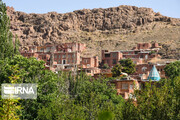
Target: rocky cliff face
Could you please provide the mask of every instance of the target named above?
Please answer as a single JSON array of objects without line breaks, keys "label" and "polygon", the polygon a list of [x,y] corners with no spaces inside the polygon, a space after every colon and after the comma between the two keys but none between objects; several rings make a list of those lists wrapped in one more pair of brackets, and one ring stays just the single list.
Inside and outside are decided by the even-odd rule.
[{"label": "rocky cliff face", "polygon": [[148,42],[155,41],[160,42],[163,44],[168,44],[169,41],[173,41],[173,44],[180,45],[180,35],[177,34],[180,32],[180,20],[164,16],[159,13],[155,13],[152,9],[148,8],[140,8],[133,6],[121,6],[117,7],[104,9],[101,8],[97,9],[85,9],[63,14],[59,14],[55,12],[50,12],[46,14],[27,14],[22,12],[16,11],[12,8],[8,7],[8,13],[10,17],[11,23],[11,29],[13,34],[17,34],[23,47],[30,45],[42,45],[46,43],[52,43],[54,44],[62,42],[70,42],[75,41],[87,43],[89,50],[95,54],[101,49],[107,48],[111,50],[122,49],[129,49],[133,46],[138,42]]}]

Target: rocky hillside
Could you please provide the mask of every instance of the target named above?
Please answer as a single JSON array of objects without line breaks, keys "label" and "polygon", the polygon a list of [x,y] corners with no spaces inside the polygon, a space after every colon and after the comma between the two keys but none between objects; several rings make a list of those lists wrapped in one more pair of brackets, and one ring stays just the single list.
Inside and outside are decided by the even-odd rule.
[{"label": "rocky hillside", "polygon": [[169,56],[165,55],[166,58],[176,58],[180,53],[179,49],[180,47],[180,19],[177,19],[164,16],[159,13],[154,12],[151,8],[140,8],[133,6],[120,6],[118,7],[103,9],[102,8],[89,10],[89,9],[77,10],[69,13],[61,14],[54,12],[50,12],[46,14],[34,14],[36,13],[28,14],[23,12],[15,11],[12,7],[8,7],[8,15],[10,16],[11,24],[11,29],[14,35],[17,34],[21,42],[22,48],[26,48],[27,45],[42,45],[46,43],[52,43],[54,44],[64,42],[70,42],[74,41],[86,43],[88,47],[86,54],[99,55],[101,49],[117,50],[124,49],[130,49],[134,46],[139,42],[150,42],[155,41],[159,42],[164,45],[170,45],[168,49],[175,51],[173,56]]}]

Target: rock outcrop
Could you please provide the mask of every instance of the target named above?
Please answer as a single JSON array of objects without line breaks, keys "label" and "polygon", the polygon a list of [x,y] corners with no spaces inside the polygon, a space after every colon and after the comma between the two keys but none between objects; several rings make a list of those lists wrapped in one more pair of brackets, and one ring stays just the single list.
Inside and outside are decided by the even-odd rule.
[{"label": "rock outcrop", "polygon": [[[128,40],[128,37],[133,34],[137,35],[146,32],[151,32],[155,30],[158,30],[175,26],[179,30],[180,24],[180,20],[178,19],[167,17],[155,12],[150,8],[140,8],[133,6],[120,6],[118,7],[103,9],[102,8],[89,10],[91,9],[76,10],[72,12],[63,14],[59,14],[55,12],[50,12],[46,14],[34,14],[36,13],[27,14],[23,12],[15,11],[12,7],[8,7],[7,11],[11,21],[11,29],[14,35],[17,34],[20,40],[22,47],[29,45],[42,45],[48,42],[54,44],[62,42],[79,41],[87,43],[90,49],[97,48],[94,46],[100,46],[104,49],[108,43],[112,49],[123,47],[120,49],[123,49],[131,46],[124,45],[123,41],[129,42],[129,44],[133,45],[137,42],[145,42],[145,39],[139,41],[135,41],[135,36]],[[148,42],[153,40],[146,39]],[[179,39],[179,36],[176,38]]]}]

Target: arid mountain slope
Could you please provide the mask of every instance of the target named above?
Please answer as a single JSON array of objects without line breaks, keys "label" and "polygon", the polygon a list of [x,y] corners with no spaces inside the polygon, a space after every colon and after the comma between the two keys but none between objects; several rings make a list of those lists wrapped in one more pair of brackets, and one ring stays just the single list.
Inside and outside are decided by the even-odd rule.
[{"label": "arid mountain slope", "polygon": [[179,52],[180,44],[180,20],[164,16],[159,13],[155,13],[151,8],[140,8],[133,6],[120,6],[118,7],[103,9],[102,8],[96,9],[85,9],[63,14],[59,14],[55,12],[50,12],[46,14],[27,14],[22,12],[16,11],[12,8],[8,7],[8,13],[10,17],[11,21],[11,29],[13,34],[17,34],[20,40],[22,47],[24,48],[28,45],[42,45],[46,43],[51,43],[55,44],[63,42],[70,42],[74,41],[80,42],[87,43],[88,48],[86,53],[97,55],[98,53],[98,56],[101,49],[117,50],[124,49],[131,49],[136,43],[141,42],[149,42],[156,41],[166,45],[170,45],[169,50],[173,49],[174,51],[173,56],[163,55],[167,58],[180,58]]}]

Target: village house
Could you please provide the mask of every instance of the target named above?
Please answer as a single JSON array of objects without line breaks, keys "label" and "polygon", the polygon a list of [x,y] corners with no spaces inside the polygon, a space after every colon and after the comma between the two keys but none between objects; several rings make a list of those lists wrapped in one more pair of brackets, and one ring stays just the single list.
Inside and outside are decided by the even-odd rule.
[{"label": "village house", "polygon": [[157,54],[158,51],[161,47],[157,44],[159,43],[152,43],[154,44],[146,43],[138,43],[136,47],[131,50],[126,50],[114,51],[110,52],[107,50],[102,50],[102,56],[101,54],[102,59],[102,63],[101,61],[102,67],[105,63],[106,64],[110,67],[112,67],[116,65],[121,59],[128,59],[128,58],[132,59],[135,64],[143,64],[147,63],[147,61],[151,60],[153,58],[157,57],[157,58],[161,56]]},{"label": "village house", "polygon": [[[156,58],[160,58],[160,57],[157,53],[160,48],[162,48],[157,44],[159,43],[141,43],[137,44],[137,46],[131,50],[125,50],[109,52],[108,50],[102,50],[102,55],[101,53],[102,60],[100,65],[101,69],[99,67],[99,61],[98,56],[82,56],[82,52],[86,49],[86,45],[82,43],[64,43],[55,45],[46,43],[44,46],[29,46],[27,50],[25,50],[21,51],[21,54],[26,57],[34,57],[38,60],[44,60],[46,64],[45,65],[47,69],[53,69],[53,71],[67,71],[82,70],[89,75],[97,77],[97,76],[102,75],[110,77],[112,77],[111,69],[108,69],[111,71],[107,72],[105,72],[102,68],[102,66],[106,64],[111,68],[115,65],[118,64],[121,59],[125,59],[129,58],[133,60],[133,61],[136,65],[136,73],[129,75],[133,78],[140,80],[147,79],[148,76],[150,71],[154,64],[150,64],[152,59],[153,61],[155,57]],[[161,77],[165,79],[165,75],[164,68],[167,64],[155,64]]]},{"label": "village house", "polygon": [[152,66],[154,67],[152,67],[148,76],[147,79],[139,80],[132,78],[129,76],[122,78],[119,80],[118,79],[116,80],[111,81],[111,83],[115,84],[115,89],[117,90],[117,94],[122,96],[125,99],[131,98],[133,97],[132,93],[133,94],[135,90],[141,90],[142,87],[145,87],[145,83],[150,81],[151,79],[152,83],[153,84],[161,79],[160,75],[159,74],[158,70],[157,70],[155,65]]},{"label": "village house", "polygon": [[92,57],[81,57],[81,67],[84,72],[88,74],[86,75],[94,76],[94,74],[100,73],[100,69],[98,68],[99,66],[98,56],[94,56]]},{"label": "village house", "polygon": [[92,76],[95,74],[100,72],[100,70],[98,67],[99,65],[98,56],[88,57],[82,57],[81,54],[86,48],[86,45],[81,43],[64,43],[62,44],[55,45],[49,44],[47,44],[43,46],[28,46],[30,47],[26,50],[21,51],[21,55],[22,55],[25,57],[34,57],[38,60],[44,60],[46,64],[45,65],[47,69],[51,69],[54,71],[73,71],[76,69],[77,71],[79,67],[83,69],[87,74]]},{"label": "village house", "polygon": [[109,52],[108,50],[102,50],[102,57],[101,55],[102,59],[102,62],[101,60],[102,67],[105,63],[106,64],[110,67],[112,67],[116,65],[117,63],[118,65],[119,59],[120,61],[123,57],[123,54],[122,53],[118,51],[116,52],[117,51],[113,52]]},{"label": "village house", "polygon": [[117,91],[117,95],[121,95],[124,99],[129,99],[127,98],[132,97],[132,93],[133,94],[135,89],[140,89],[139,86],[139,84],[137,80],[132,78],[128,76],[128,77],[123,78],[119,80],[117,79],[118,80],[113,80],[111,83],[115,84],[115,88]]},{"label": "village house", "polygon": [[160,48],[161,50],[161,46],[159,46],[159,44],[155,42],[154,43],[150,44],[152,43],[138,43],[136,47],[135,47],[131,50],[151,50],[149,49],[153,50],[156,50],[157,52]]},{"label": "village house", "polygon": [[[91,76],[95,78],[102,77],[112,77],[111,69],[117,64],[118,64],[120,60],[130,58],[136,65],[136,72],[132,74],[128,75],[124,72],[120,77],[126,76],[125,78],[117,79],[110,82],[115,85],[115,89],[117,90],[117,94],[122,96],[125,99],[132,98],[132,94],[133,94],[135,89],[139,90],[144,87],[146,82],[149,82],[151,79],[153,84],[161,78],[166,78],[164,69],[166,65],[170,63],[165,60],[159,59],[161,58],[157,53],[161,47],[156,43],[150,44],[152,43],[140,43],[135,47],[131,50],[127,50],[115,51],[102,50],[101,56],[102,60],[100,65],[99,62],[98,56],[91,56],[83,55],[83,51],[86,49],[86,45],[81,43],[64,43],[56,45],[48,44],[41,46],[31,46],[26,50],[21,51],[21,54],[25,57],[34,57],[38,60],[42,60],[45,61],[45,69],[51,70],[55,72],[60,71],[82,71]],[[103,67],[106,63],[107,68]]]},{"label": "village house", "polygon": [[165,78],[165,73],[164,69],[166,65],[167,64],[152,64],[148,63],[150,64],[142,64],[136,65],[135,69],[136,67],[136,72],[130,75],[131,77],[136,79],[143,80],[148,78],[150,71],[153,67],[153,65],[155,65],[157,69],[159,74],[160,74],[161,78]]}]

